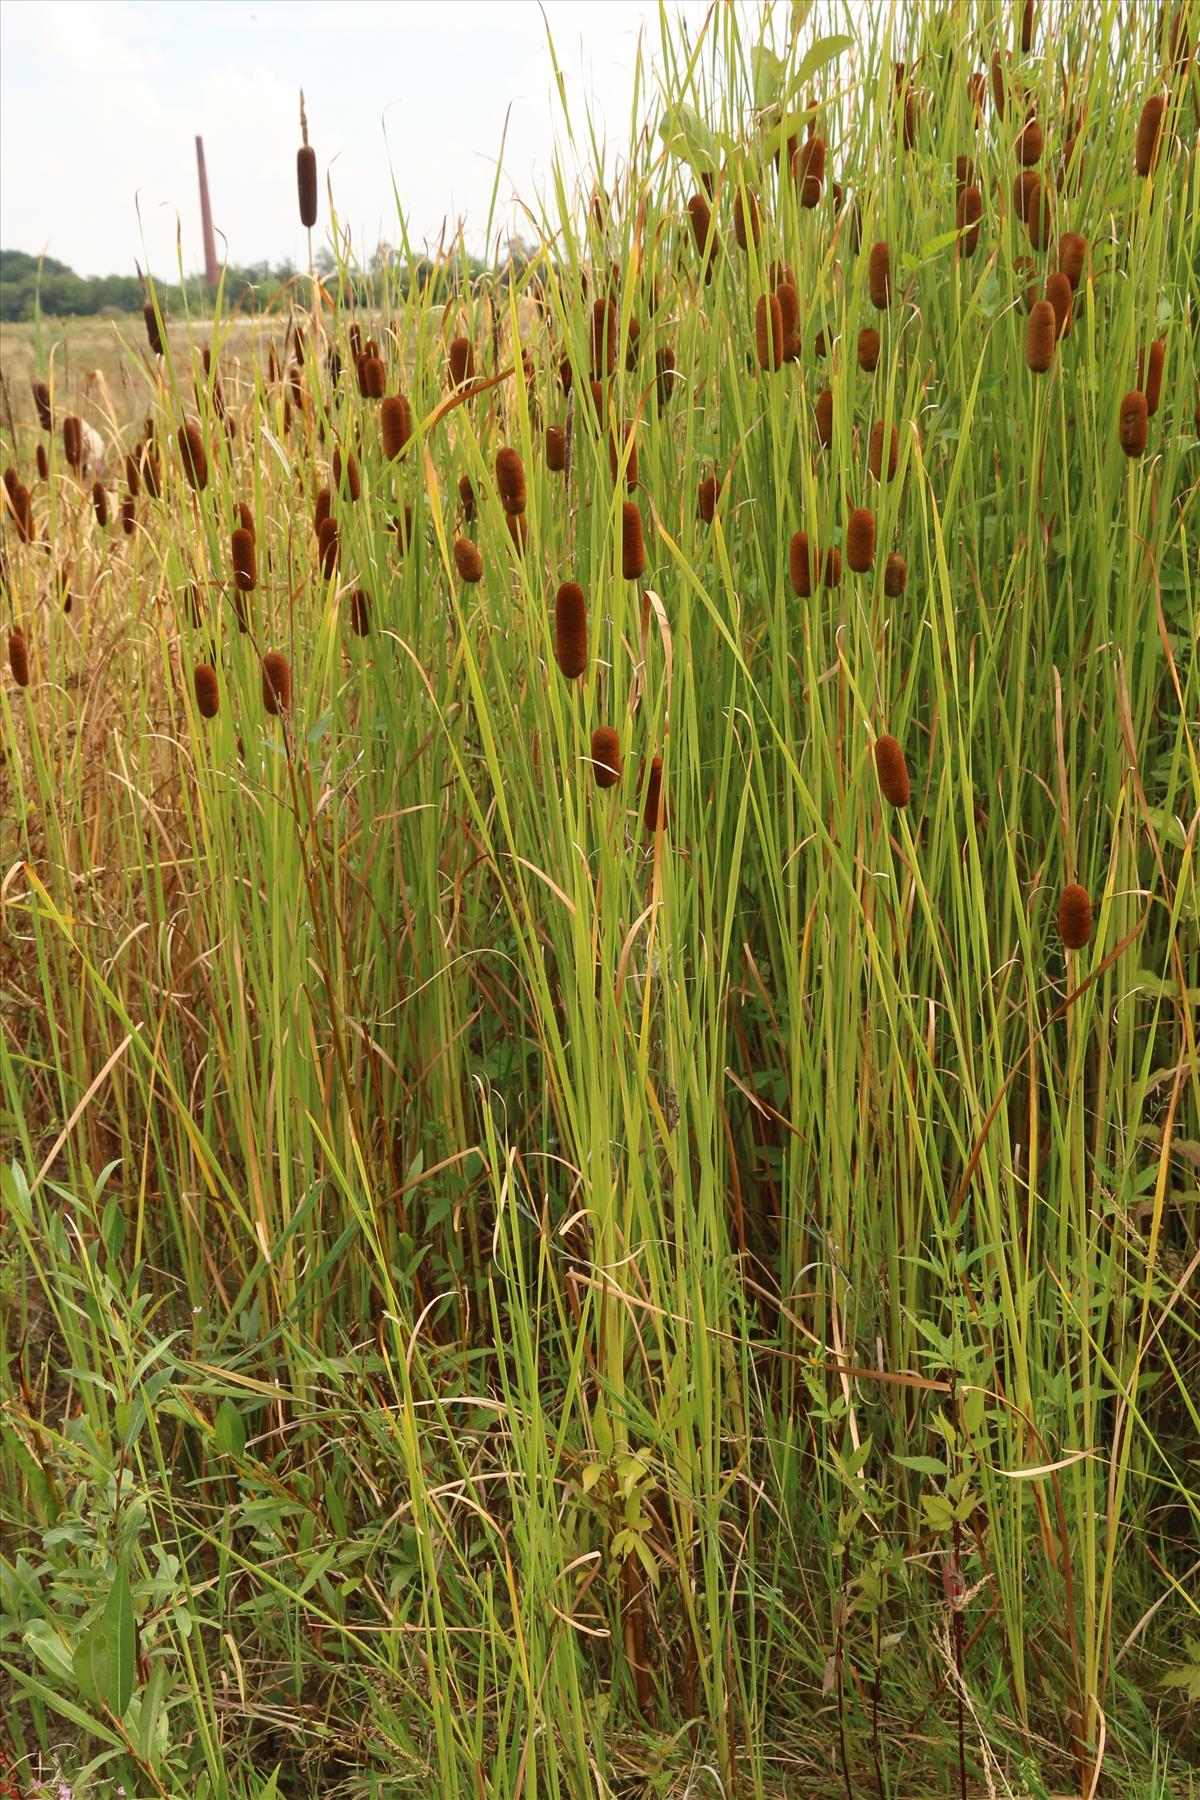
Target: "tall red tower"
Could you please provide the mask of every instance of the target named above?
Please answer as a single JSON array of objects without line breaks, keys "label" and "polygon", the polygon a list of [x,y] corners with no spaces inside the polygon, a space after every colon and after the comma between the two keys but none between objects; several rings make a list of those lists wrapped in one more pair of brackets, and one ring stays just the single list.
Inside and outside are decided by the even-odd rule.
[{"label": "tall red tower", "polygon": [[216,287],[219,279],[219,273],[207,180],[202,138],[198,134],[195,140],[197,157],[205,265],[205,280],[207,285]]}]

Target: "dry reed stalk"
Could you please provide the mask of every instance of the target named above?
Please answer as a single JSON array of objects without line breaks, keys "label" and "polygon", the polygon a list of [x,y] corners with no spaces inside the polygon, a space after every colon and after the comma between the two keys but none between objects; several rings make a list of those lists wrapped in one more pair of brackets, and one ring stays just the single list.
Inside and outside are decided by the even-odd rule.
[{"label": "dry reed stalk", "polygon": [[1058,924],[1060,936],[1065,948],[1070,951],[1077,951],[1086,947],[1092,935],[1092,905],[1086,888],[1077,883],[1071,883],[1064,887],[1060,897],[1058,913]]},{"label": "dry reed stalk", "polygon": [[219,685],[217,673],[213,666],[201,663],[195,666],[193,673],[193,684],[197,707],[202,718],[209,719],[216,717],[219,711]]},{"label": "dry reed stalk", "polygon": [[584,675],[587,665],[587,636],[586,603],[582,588],[576,582],[566,581],[559,585],[555,601],[555,657],[561,673],[569,681]]},{"label": "dry reed stalk", "polygon": [[910,798],[910,786],[908,770],[903,750],[895,737],[884,735],[875,741],[874,754],[878,782],[881,793],[888,804],[897,809],[907,808]]},{"label": "dry reed stalk", "polygon": [[14,627],[10,632],[8,638],[8,657],[10,670],[14,682],[18,687],[25,688],[29,686],[30,674],[28,647],[24,632],[20,627]]},{"label": "dry reed stalk", "polygon": [[639,580],[644,572],[646,563],[642,517],[637,502],[625,501],[622,507],[622,575],[625,580]]},{"label": "dry reed stalk", "polygon": [[1053,305],[1050,301],[1044,299],[1036,302],[1029,315],[1026,334],[1025,357],[1027,367],[1032,371],[1039,374],[1047,372],[1052,364],[1057,336],[1057,321]]},{"label": "dry reed stalk", "polygon": [[1121,448],[1128,458],[1139,458],[1146,450],[1148,435],[1148,406],[1145,394],[1137,391],[1129,391],[1121,401],[1119,412],[1119,439]]},{"label": "dry reed stalk", "polygon": [[599,726],[593,732],[591,742],[591,758],[596,786],[601,789],[611,788],[620,781],[622,762],[618,734],[612,726]]},{"label": "dry reed stalk", "polygon": [[185,476],[195,492],[203,491],[207,484],[208,468],[203,439],[198,425],[193,422],[188,422],[179,428],[177,436],[180,459]]},{"label": "dry reed stalk", "polygon": [[453,558],[458,575],[461,581],[468,584],[475,584],[481,580],[483,572],[482,554],[476,544],[467,538],[460,536],[455,539],[453,547]]},{"label": "dry reed stalk", "polygon": [[868,282],[871,302],[878,311],[886,310],[890,303],[891,295],[890,251],[887,241],[881,240],[875,243],[870,251],[868,265]]},{"label": "dry reed stalk", "polygon": [[387,460],[393,460],[401,454],[412,436],[412,419],[410,405],[406,397],[400,394],[383,397],[380,412],[380,428],[383,451]]},{"label": "dry reed stalk", "polygon": [[875,480],[882,481],[885,443],[887,447],[887,477],[889,481],[895,477],[898,461],[898,431],[894,423],[890,428],[890,434],[886,431],[884,421],[877,421],[872,428],[869,442],[868,459],[869,470]]},{"label": "dry reed stalk", "polygon": [[757,300],[755,315],[755,347],[758,366],[764,372],[776,372],[781,368],[783,359],[783,324],[781,307],[777,294],[764,294]]},{"label": "dry reed stalk", "polygon": [[860,369],[868,373],[873,373],[878,366],[881,352],[881,335],[874,327],[864,327],[858,332],[857,343],[857,359]]},{"label": "dry reed stalk", "polygon": [[869,508],[861,507],[852,511],[847,524],[846,541],[846,558],[849,568],[856,573],[866,573],[874,566],[876,545],[876,521],[873,513]]},{"label": "dry reed stalk", "polygon": [[290,711],[292,694],[291,670],[287,659],[283,653],[273,650],[265,655],[262,662],[262,694],[264,707],[269,716],[281,716]]},{"label": "dry reed stalk", "polygon": [[507,515],[523,515],[526,505],[526,483],[524,467],[519,453],[511,447],[503,447],[496,453],[495,466],[496,482],[503,509]]}]

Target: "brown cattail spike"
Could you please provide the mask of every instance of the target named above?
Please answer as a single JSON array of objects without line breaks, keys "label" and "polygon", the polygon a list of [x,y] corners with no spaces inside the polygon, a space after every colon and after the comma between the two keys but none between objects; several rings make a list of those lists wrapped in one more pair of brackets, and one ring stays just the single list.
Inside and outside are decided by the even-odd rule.
[{"label": "brown cattail spike", "polygon": [[291,704],[291,673],[287,659],[281,652],[273,651],[264,656],[262,664],[262,691],[264,708],[269,715],[278,716],[289,712]]},{"label": "brown cattail spike", "polygon": [[874,751],[877,776],[880,790],[888,804],[898,809],[907,808],[910,798],[910,786],[907,766],[903,750],[897,740],[890,736],[882,736],[876,740]]},{"label": "brown cattail spike", "polygon": [[552,473],[561,473],[565,470],[567,441],[565,428],[557,425],[551,425],[546,428],[545,439],[546,466]]},{"label": "brown cattail spike", "polygon": [[662,791],[663,777],[663,761],[661,755],[655,755],[650,761],[643,812],[643,825],[646,833],[653,833],[665,824],[665,810]]},{"label": "brown cattail spike", "polygon": [[37,379],[32,385],[35,406],[41,428],[49,434],[53,429],[53,420],[50,397],[50,391],[47,383]]},{"label": "brown cattail spike", "polygon": [[1081,950],[1089,943],[1092,932],[1092,905],[1087,891],[1081,884],[1071,883],[1064,888],[1060,897],[1058,916],[1059,932],[1065,948],[1071,951]]},{"label": "brown cattail spike", "polygon": [[824,387],[818,394],[814,406],[814,415],[818,441],[823,448],[830,448],[833,442],[834,426],[834,408],[832,390]]},{"label": "brown cattail spike", "polygon": [[380,425],[382,444],[385,456],[391,461],[401,454],[412,435],[412,421],[410,404],[403,395],[396,394],[383,398],[380,410]]},{"label": "brown cattail spike", "polygon": [[49,469],[48,457],[45,445],[39,441],[36,447],[35,455],[38,478],[44,481],[48,479]]},{"label": "brown cattail spike", "polygon": [[472,584],[479,582],[483,573],[483,565],[481,552],[471,540],[461,536],[456,538],[453,547],[453,558],[459,578],[465,583]]},{"label": "brown cattail spike", "polygon": [[1119,416],[1119,439],[1122,450],[1130,458],[1140,457],[1146,449],[1148,432],[1148,406],[1145,394],[1137,391],[1131,391],[1125,395],[1120,405]]},{"label": "brown cattail spike", "polygon": [[178,444],[181,463],[187,480],[194,490],[201,491],[206,487],[208,476],[207,462],[202,436],[198,425],[189,421],[178,429]]},{"label": "brown cattail spike", "polygon": [[890,598],[900,597],[905,590],[907,582],[907,565],[904,557],[896,551],[887,557],[884,573],[884,594]]},{"label": "brown cattail spike", "polygon": [[65,460],[71,469],[77,471],[81,468],[83,459],[83,445],[82,422],[77,416],[69,415],[63,419],[63,439]]},{"label": "brown cattail spike", "polygon": [[332,461],[333,483],[336,491],[340,497],[348,498],[351,503],[357,502],[361,492],[361,480],[356,459],[350,450],[343,459],[339,446],[335,446]]},{"label": "brown cattail spike", "polygon": [[587,638],[586,603],[582,588],[576,582],[567,581],[558,586],[555,602],[555,656],[561,673],[569,680],[579,678],[587,667]]},{"label": "brown cattail spike", "polygon": [[128,536],[132,534],[135,528],[136,518],[136,504],[133,496],[128,494],[122,499],[121,512],[121,521],[123,533]]},{"label": "brown cattail spike", "polygon": [[591,757],[595,781],[598,788],[607,789],[616,785],[620,778],[622,765],[618,735],[614,728],[607,726],[600,726],[593,731],[591,743]]},{"label": "brown cattail spike", "polygon": [[865,327],[859,330],[857,341],[857,358],[860,369],[868,373],[873,373],[878,366],[881,352],[881,340],[879,332],[874,327]]},{"label": "brown cattail spike", "polygon": [[457,335],[450,342],[448,352],[448,361],[451,385],[456,388],[474,380],[475,372],[474,350],[471,342],[466,336]]},{"label": "brown cattail spike", "polygon": [[868,278],[870,299],[877,310],[886,310],[889,305],[891,296],[890,250],[887,242],[881,240],[871,248],[868,263]]},{"label": "brown cattail spike", "polygon": [[846,539],[846,558],[849,568],[856,573],[868,572],[874,565],[876,540],[876,524],[874,515],[869,508],[861,507],[852,512],[848,521]]},{"label": "brown cattail spike", "polygon": [[1053,305],[1047,300],[1039,300],[1033,306],[1027,323],[1025,355],[1028,368],[1035,373],[1046,373],[1052,364],[1057,334],[1057,322]]},{"label": "brown cattail spike", "polygon": [[778,295],[774,293],[760,296],[756,304],[755,323],[755,343],[758,366],[762,371],[775,372],[781,368],[783,359],[783,324],[781,307]]},{"label": "brown cattail spike", "polygon": [[698,487],[697,506],[698,517],[706,524],[711,524],[715,515],[716,505],[720,495],[721,483],[715,475],[710,474],[700,480]]},{"label": "brown cattail spike", "polygon": [[1062,235],[1059,242],[1059,270],[1066,275],[1073,291],[1077,289],[1087,263],[1088,247],[1087,239],[1078,233],[1068,232]]},{"label": "brown cattail spike", "polygon": [[306,143],[297,151],[297,185],[301,224],[308,230],[316,224],[318,209],[318,189],[317,166],[315,150]]},{"label": "brown cattail spike", "polygon": [[219,687],[218,678],[215,668],[207,664],[199,664],[194,668],[193,681],[195,695],[198,711],[203,718],[211,719],[217,716],[219,709]]},{"label": "brown cattail spike", "polygon": [[1073,296],[1071,285],[1066,275],[1059,270],[1047,277],[1045,297],[1050,303],[1055,313],[1056,338],[1062,338],[1069,334],[1072,322]]},{"label": "brown cattail spike", "polygon": [[143,309],[143,317],[149,346],[153,355],[162,357],[164,350],[158,318],[153,300],[146,300]]},{"label": "brown cattail spike", "polygon": [[980,189],[974,185],[967,185],[959,194],[956,206],[956,228],[959,233],[958,248],[960,256],[971,258],[978,248],[982,210],[982,197]]},{"label": "brown cattail spike", "polygon": [[1165,339],[1160,338],[1150,343],[1148,360],[1144,351],[1139,352],[1137,387],[1146,397],[1148,415],[1153,417],[1157,412],[1160,400],[1165,354]]},{"label": "brown cattail spike", "polygon": [[874,480],[881,481],[883,477],[885,447],[887,455],[887,480],[894,479],[898,462],[898,429],[894,424],[886,431],[884,421],[877,421],[872,427],[868,452],[868,465]]},{"label": "brown cattail spike", "polygon": [[1014,147],[1018,162],[1024,167],[1032,167],[1040,161],[1044,145],[1044,135],[1041,127],[1036,119],[1031,118],[1017,136]]},{"label": "brown cattail spike", "polygon": [[637,503],[633,501],[625,501],[622,508],[622,575],[625,580],[639,580],[644,572],[646,563],[642,518]]},{"label": "brown cattail spike", "polygon": [[793,281],[784,280],[775,289],[780,309],[783,339],[782,344],[782,359],[785,364],[800,361],[801,350],[798,291]]},{"label": "brown cattail spike", "polygon": [[106,489],[101,481],[96,481],[92,488],[92,502],[98,525],[102,530],[106,528],[108,523],[108,509]]},{"label": "brown cattail spike", "polygon": [[476,508],[474,490],[469,476],[464,474],[459,477],[458,486],[459,495],[464,517],[468,521],[474,519]]},{"label": "brown cattail spike", "polygon": [[495,464],[497,486],[504,511],[511,516],[523,514],[526,504],[526,484],[523,463],[519,454],[514,448],[504,447],[497,452]]},{"label": "brown cattail spike", "polygon": [[359,587],[352,590],[349,599],[349,618],[352,632],[357,636],[364,637],[370,634],[370,596],[365,589]]},{"label": "brown cattail spike", "polygon": [[339,557],[339,535],[337,525],[331,517],[326,517],[321,523],[318,532],[318,544],[319,558],[323,576],[327,579],[332,578],[336,571]]},{"label": "brown cattail spike", "polygon": [[795,156],[793,163],[793,176],[801,183],[800,201],[803,208],[810,209],[815,208],[821,199],[826,163],[826,143],[822,137],[814,135],[805,140]]},{"label": "brown cattail spike", "polygon": [[789,575],[794,592],[801,597],[811,597],[815,583],[815,573],[818,563],[816,548],[812,546],[806,533],[798,530],[791,539],[789,549]]},{"label": "brown cattail spike", "polygon": [[1162,95],[1155,95],[1147,99],[1141,113],[1137,132],[1135,152],[1135,167],[1138,177],[1152,176],[1160,154],[1166,103]]},{"label": "brown cattail spike", "polygon": [[15,684],[23,688],[29,685],[30,675],[28,649],[23,629],[16,627],[10,633],[8,639],[8,655],[10,670]]},{"label": "brown cattail spike", "polygon": [[617,361],[619,320],[615,301],[607,296],[595,301],[592,309],[591,328],[591,369],[594,378],[601,378],[615,372]]},{"label": "brown cattail spike", "polygon": [[231,533],[231,557],[236,591],[242,594],[253,592],[256,586],[256,546],[253,534],[240,525]]}]

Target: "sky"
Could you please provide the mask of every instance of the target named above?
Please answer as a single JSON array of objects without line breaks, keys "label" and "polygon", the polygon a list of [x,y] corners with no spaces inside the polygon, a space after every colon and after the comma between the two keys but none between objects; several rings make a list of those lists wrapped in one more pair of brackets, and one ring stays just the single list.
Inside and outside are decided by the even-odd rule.
[{"label": "sky", "polygon": [[[132,272],[134,260],[165,279],[203,267],[194,138],[203,135],[219,257],[237,264],[308,260],[296,199],[295,152],[299,142],[299,91],[302,86],[322,183],[318,242],[328,230],[327,174],[359,255],[399,239],[397,192],[414,245],[433,244],[464,215],[470,248],[480,249],[508,115],[498,221],[503,239],[521,231],[515,198],[547,186],[556,131],[563,136],[545,31],[553,35],[576,127],[588,102],[616,145],[627,142],[639,30],[652,58],[660,40],[655,0],[389,0],[4,0],[0,8],[0,244],[56,257],[83,275]],[[708,9],[696,0],[670,0],[694,30]]]}]

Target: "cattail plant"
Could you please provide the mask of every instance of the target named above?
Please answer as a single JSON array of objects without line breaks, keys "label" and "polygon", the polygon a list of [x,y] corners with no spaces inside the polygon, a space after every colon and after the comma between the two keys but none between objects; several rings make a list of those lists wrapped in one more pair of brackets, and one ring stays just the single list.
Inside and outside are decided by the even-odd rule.
[{"label": "cattail plant", "polygon": [[33,542],[35,534],[31,494],[24,484],[17,482],[10,496],[10,504],[18,534],[22,541],[28,543]]},{"label": "cattail plant", "polygon": [[231,533],[231,558],[235,587],[239,594],[246,594],[254,591],[257,581],[256,556],[256,545],[254,535],[242,526],[238,526]]},{"label": "cattail plant", "polygon": [[179,428],[177,438],[181,464],[188,482],[195,491],[203,491],[207,484],[208,476],[208,467],[202,435],[197,424],[189,421]]},{"label": "cattail plant", "polygon": [[19,687],[28,687],[30,679],[28,647],[24,632],[20,627],[14,627],[10,632],[8,638],[8,657],[10,670],[14,683]]},{"label": "cattail plant", "polygon": [[1149,177],[1153,174],[1161,152],[1162,138],[1166,107],[1165,98],[1161,95],[1153,95],[1145,101],[1139,120],[1135,148],[1135,172],[1140,177]]},{"label": "cattail plant", "polygon": [[503,447],[496,454],[495,469],[498,492],[505,513],[511,516],[523,514],[526,506],[526,483],[524,467],[519,453],[511,447]]},{"label": "cattail plant", "polygon": [[651,758],[645,788],[645,796],[643,810],[643,826],[646,834],[653,834],[661,827],[665,827],[666,816],[663,792],[663,758],[657,754]]},{"label": "cattail plant", "polygon": [[905,591],[908,573],[906,559],[899,552],[893,552],[886,559],[884,573],[884,594],[890,598],[899,597]]},{"label": "cattail plant", "polygon": [[352,632],[357,636],[364,637],[370,634],[370,617],[371,607],[370,596],[366,590],[361,587],[355,587],[349,595],[349,620]]},{"label": "cattail plant", "polygon": [[1165,356],[1165,339],[1159,338],[1150,343],[1148,357],[1144,350],[1139,351],[1138,364],[1137,387],[1145,395],[1148,415],[1152,417],[1157,413],[1160,399]]},{"label": "cattail plant", "polygon": [[208,664],[201,663],[195,666],[193,673],[193,683],[196,702],[199,713],[205,719],[211,719],[217,716],[219,709],[219,684],[216,669]]},{"label": "cattail plant", "polygon": [[1058,928],[1063,945],[1069,951],[1077,951],[1086,947],[1092,935],[1092,904],[1086,888],[1078,883],[1070,883],[1063,888],[1060,898],[1058,913]]},{"label": "cattail plant", "polygon": [[698,485],[697,504],[698,517],[704,524],[712,524],[715,515],[716,505],[720,495],[721,483],[715,474],[709,474],[701,479]]},{"label": "cattail plant", "polygon": [[1005,114],[1005,72],[1004,61],[998,52],[993,52],[990,63],[990,74],[993,103],[998,118],[1003,121]]},{"label": "cattail plant", "polygon": [[1077,289],[1087,264],[1088,250],[1088,241],[1083,235],[1073,232],[1067,232],[1062,235],[1059,241],[1059,271],[1066,275],[1073,291]]},{"label": "cattail plant", "polygon": [[775,287],[775,294],[779,304],[782,330],[782,359],[785,364],[799,361],[801,354],[801,346],[798,290],[793,280],[784,279]]},{"label": "cattail plant", "polygon": [[849,568],[856,573],[867,573],[874,565],[876,541],[876,524],[874,514],[869,508],[860,507],[853,510],[847,523],[846,540],[846,558]]},{"label": "cattail plant", "polygon": [[83,460],[83,443],[82,422],[76,415],[67,415],[63,421],[63,435],[64,457],[69,467],[77,472],[81,469]]},{"label": "cattail plant", "polygon": [[507,529],[511,540],[519,553],[523,553],[526,547],[528,538],[528,521],[526,513],[511,513],[505,512],[504,516]]},{"label": "cattail plant", "polygon": [[482,555],[476,544],[466,537],[459,536],[455,539],[452,552],[455,565],[460,580],[468,584],[478,583],[482,579],[483,569]]},{"label": "cattail plant", "polygon": [[141,457],[131,452],[126,454],[124,459],[126,486],[130,497],[136,499],[140,491],[141,473]]},{"label": "cattail plant", "polygon": [[567,442],[565,429],[561,426],[551,425],[546,427],[545,438],[546,467],[553,473],[561,473],[565,470]]},{"label": "cattail plant", "polygon": [[340,543],[337,524],[332,517],[326,517],[321,523],[318,532],[318,550],[321,569],[324,577],[331,580],[338,567]]},{"label": "cattail plant", "polygon": [[301,224],[308,230],[316,224],[318,212],[318,177],[315,150],[308,144],[302,104],[302,124],[304,141],[297,152],[297,189]]},{"label": "cattail plant", "polygon": [[824,553],[823,559],[822,576],[823,586],[827,589],[833,589],[839,587],[842,579],[842,559],[840,550],[835,547],[828,547]]},{"label": "cattail plant", "polygon": [[960,191],[956,205],[956,228],[959,232],[958,251],[960,256],[969,258],[974,256],[979,244],[982,213],[982,195],[978,186],[968,185]]},{"label": "cattail plant", "polygon": [[361,397],[373,400],[384,400],[386,386],[386,371],[383,361],[378,355],[364,354],[359,360],[356,369]]},{"label": "cattail plant", "polygon": [[888,308],[891,296],[890,250],[887,241],[880,240],[874,244],[869,254],[868,265],[868,279],[870,299],[877,310],[882,311]]},{"label": "cattail plant", "polygon": [[149,347],[153,356],[160,357],[164,355],[164,347],[161,334],[159,319],[153,300],[147,299],[143,307],[143,316]]},{"label": "cattail plant", "polygon": [[475,380],[475,365],[474,348],[469,338],[460,334],[451,339],[448,349],[448,363],[451,386],[456,389]]},{"label": "cattail plant", "polygon": [[412,418],[410,405],[406,397],[399,393],[383,398],[380,410],[380,428],[383,451],[386,459],[393,460],[401,454],[412,436]]},{"label": "cattail plant", "polygon": [[332,489],[327,486],[323,486],[317,490],[314,505],[314,528],[319,538],[323,523],[331,517],[332,511]]},{"label": "cattail plant", "polygon": [[610,297],[601,297],[594,302],[591,315],[590,364],[593,378],[603,378],[615,372],[617,363],[619,318],[615,301]]},{"label": "cattail plant", "polygon": [[1044,144],[1044,136],[1042,128],[1035,117],[1031,116],[1016,137],[1014,150],[1018,163],[1024,167],[1033,167],[1041,160]]},{"label": "cattail plant", "polygon": [[887,454],[887,477],[889,481],[895,477],[898,461],[898,431],[894,424],[888,428],[883,421],[877,421],[872,428],[869,441],[868,456],[868,466],[871,474],[876,481],[881,481],[883,477],[885,446]]},{"label": "cattail plant", "polygon": [[1034,171],[1023,171],[1014,178],[1012,193],[1012,205],[1014,214],[1019,221],[1027,225],[1034,207],[1037,203],[1040,193],[1040,179]]},{"label": "cattail plant", "polygon": [[591,742],[591,758],[596,786],[602,789],[611,788],[619,782],[622,768],[619,740],[616,730],[610,726],[599,726],[593,732]]},{"label": "cattail plant", "polygon": [[793,178],[800,183],[800,203],[803,208],[812,209],[818,205],[822,194],[826,163],[826,142],[822,136],[810,135],[796,153],[792,165]]},{"label": "cattail plant", "polygon": [[755,345],[758,367],[765,372],[776,372],[781,368],[783,359],[783,325],[781,305],[777,293],[761,295],[756,303],[755,320]]},{"label": "cattail plant", "polygon": [[38,479],[44,481],[48,479],[49,471],[49,462],[45,445],[40,442],[36,445],[35,457]]},{"label": "cattail plant", "polygon": [[690,225],[697,251],[704,257],[704,276],[706,282],[711,282],[718,245],[718,234],[713,224],[709,202],[703,194],[697,193],[692,195],[687,204]]},{"label": "cattail plant", "polygon": [[968,156],[960,154],[956,157],[955,174],[956,197],[968,186],[976,185],[976,176],[974,160]]},{"label": "cattail plant", "polygon": [[237,516],[238,524],[251,535],[256,542],[257,530],[253,512],[247,503],[238,500],[234,509]]},{"label": "cattail plant", "polygon": [[874,754],[879,789],[887,803],[898,810],[908,807],[910,797],[910,785],[907,765],[903,750],[897,740],[888,734],[875,739]]},{"label": "cattail plant", "polygon": [[558,588],[555,600],[555,656],[559,668],[565,679],[572,680],[582,676],[587,666],[587,636],[586,603],[582,588],[574,581],[564,581]]},{"label": "cattail plant", "polygon": [[1066,337],[1071,331],[1073,307],[1073,292],[1068,276],[1059,271],[1048,276],[1044,295],[1054,309],[1056,340]]},{"label": "cattail plant", "polygon": [[625,501],[622,507],[622,575],[625,580],[639,580],[644,573],[646,562],[642,518],[636,501]]},{"label": "cattail plant", "polygon": [[1148,432],[1148,406],[1146,394],[1135,390],[1126,394],[1120,403],[1119,414],[1119,439],[1121,448],[1128,458],[1138,458],[1146,451]]},{"label": "cattail plant", "polygon": [[32,389],[36,411],[41,428],[48,433],[53,432],[53,418],[49,386],[45,381],[35,380],[32,384]]},{"label": "cattail plant", "polygon": [[106,489],[101,481],[97,480],[93,484],[91,492],[92,504],[99,528],[104,531],[108,524],[108,506]]},{"label": "cattail plant", "polygon": [[3,487],[10,503],[12,503],[18,487],[20,485],[18,472],[14,466],[8,464],[3,471]]},{"label": "cattail plant", "polygon": [[793,591],[800,597],[811,597],[814,590],[818,560],[816,546],[811,544],[807,534],[801,530],[792,535],[789,547],[789,573]]},{"label": "cattail plant", "polygon": [[265,654],[262,663],[262,697],[265,711],[272,716],[280,716],[289,712],[291,707],[292,687],[290,666],[285,655],[277,650]]},{"label": "cattail plant", "polygon": [[459,477],[458,486],[459,497],[463,512],[464,519],[469,522],[474,519],[476,510],[475,494],[470,478],[466,473]]},{"label": "cattail plant", "polygon": [[881,335],[874,327],[863,327],[859,332],[857,338],[857,359],[860,369],[868,373],[873,373],[878,366],[881,352]]},{"label": "cattail plant", "polygon": [[821,446],[827,449],[832,446],[834,431],[834,408],[832,391],[827,386],[818,393],[814,406],[814,417],[818,441]]},{"label": "cattail plant", "polygon": [[1036,301],[1029,315],[1026,333],[1025,356],[1027,367],[1035,373],[1044,373],[1048,371],[1053,360],[1057,334],[1057,321],[1053,305],[1048,299]]},{"label": "cattail plant", "polygon": [[1035,0],[1024,0],[1020,37],[1020,46],[1023,54],[1029,54],[1032,48],[1035,22]]},{"label": "cattail plant", "polygon": [[121,524],[124,535],[129,536],[133,534],[136,522],[136,501],[132,494],[127,493],[122,499],[121,510]]},{"label": "cattail plant", "polygon": [[332,460],[333,487],[339,498],[348,499],[352,503],[357,503],[361,494],[361,478],[356,459],[352,451],[348,450],[344,459],[340,447],[335,445]]}]

